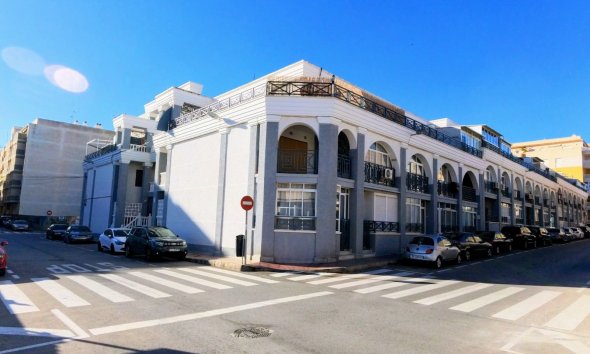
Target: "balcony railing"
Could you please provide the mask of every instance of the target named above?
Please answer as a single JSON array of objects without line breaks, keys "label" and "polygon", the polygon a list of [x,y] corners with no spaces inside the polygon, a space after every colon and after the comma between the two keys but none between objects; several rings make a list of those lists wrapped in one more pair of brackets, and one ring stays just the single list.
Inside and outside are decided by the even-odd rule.
[{"label": "balcony railing", "polygon": [[406,185],[409,190],[422,193],[429,193],[428,177],[412,173],[407,173],[406,180]]},{"label": "balcony railing", "polygon": [[501,222],[505,224],[507,224],[509,222],[509,218],[506,216],[502,216],[501,218]]},{"label": "balcony railing", "polygon": [[466,186],[462,186],[462,199],[465,201],[475,202],[477,201],[477,197],[476,190],[473,188]]},{"label": "balcony railing", "polygon": [[528,193],[526,194],[525,195],[525,201],[529,203],[532,203],[534,200],[533,196],[531,196],[533,195]]},{"label": "balcony railing", "polygon": [[467,225],[463,227],[463,230],[466,232],[475,232],[476,230],[476,226],[472,225]]},{"label": "balcony railing", "polygon": [[311,151],[299,150],[289,150],[283,149],[278,151],[277,166],[277,172],[280,173],[307,174],[317,174],[317,155],[316,151],[310,150]]},{"label": "balcony railing", "polygon": [[458,187],[457,183],[453,182],[450,182],[438,181],[438,194],[447,197],[452,198],[456,198],[456,196],[458,191]]},{"label": "balcony railing", "polygon": [[89,161],[93,159],[107,154],[117,150],[118,149],[117,145],[113,144],[105,146],[98,150],[85,156],[85,161]]},{"label": "balcony railing", "polygon": [[140,152],[144,152],[149,153],[151,152],[151,148],[148,146],[144,145],[130,144],[129,150]]},{"label": "balcony railing", "polygon": [[539,197],[534,197],[534,200],[536,205],[540,205],[541,203],[541,201]]},{"label": "balcony railing", "polygon": [[443,225],[445,224],[441,225],[441,232],[445,233],[450,232],[455,232],[459,231],[459,229],[458,225]]},{"label": "balcony railing", "polygon": [[399,232],[399,223],[397,222],[379,221],[365,220],[364,223],[365,229],[366,229],[371,232]]},{"label": "balcony railing", "polygon": [[382,185],[390,187],[396,187],[395,178],[395,169],[391,168],[381,165],[365,161],[365,182],[370,183]]},{"label": "balcony railing", "polygon": [[504,188],[502,189],[501,190],[501,194],[505,197],[510,198],[512,194],[511,193],[509,189],[510,188]]},{"label": "balcony railing", "polygon": [[351,160],[349,156],[339,154],[338,157],[337,172],[337,176],[341,178],[345,178],[349,179],[352,178],[351,171]]},{"label": "balcony railing", "polygon": [[303,230],[314,231],[316,228],[316,217],[299,217],[279,216],[275,216],[275,229],[284,230]]},{"label": "balcony railing", "polygon": [[406,232],[424,233],[424,224],[422,223],[406,223],[406,228],[405,226]]},{"label": "balcony railing", "polygon": [[516,218],[515,220],[515,224],[522,225],[524,224],[524,218]]},{"label": "balcony railing", "polygon": [[518,200],[520,200],[522,198],[522,194],[521,191],[517,190],[515,191],[514,192],[514,198]]},{"label": "balcony railing", "polygon": [[497,193],[499,188],[498,187],[498,183],[496,182],[490,181],[486,181],[484,182],[485,190],[486,192],[493,193]]}]

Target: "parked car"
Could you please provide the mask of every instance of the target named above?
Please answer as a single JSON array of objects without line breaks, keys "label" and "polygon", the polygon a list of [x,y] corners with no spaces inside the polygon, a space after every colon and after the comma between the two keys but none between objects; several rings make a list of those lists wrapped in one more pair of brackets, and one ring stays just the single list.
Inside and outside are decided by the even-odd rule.
[{"label": "parked car", "polygon": [[477,255],[491,257],[492,255],[492,247],[490,243],[484,241],[470,232],[463,232],[457,233],[444,234],[450,240],[453,245],[458,247],[461,251],[464,260],[469,261],[471,257]]},{"label": "parked car", "polygon": [[64,234],[68,227],[68,224],[51,224],[46,230],[46,238],[50,240],[58,239],[62,239]]},{"label": "parked car", "polygon": [[526,249],[530,247],[535,248],[536,246],[536,238],[527,227],[521,226],[505,226],[500,230],[506,237],[513,240],[513,245],[519,247]]},{"label": "parked car", "polygon": [[512,252],[512,245],[513,241],[505,236],[505,235],[498,231],[485,231],[477,233],[477,236],[481,238],[484,241],[490,243],[495,254],[499,254],[502,252]]},{"label": "parked car", "polygon": [[0,276],[4,276],[5,275],[7,266],[8,254],[5,248],[8,244],[8,242],[6,241],[1,241],[0,244]]},{"label": "parked car", "polygon": [[550,237],[552,241],[552,243],[558,242],[559,243],[565,243],[570,241],[569,237],[566,233],[563,228],[549,228],[548,230],[547,228]]},{"label": "parked car", "polygon": [[582,230],[584,234],[584,238],[590,238],[590,227],[586,226],[579,227],[582,229]]},{"label": "parked car", "polygon": [[0,216],[0,221],[2,226],[6,228],[9,228],[12,220],[12,218],[8,216]]},{"label": "parked car", "polygon": [[127,238],[125,245],[125,253],[127,257],[131,257],[136,254],[143,254],[148,261],[160,256],[171,256],[181,260],[186,257],[188,250],[186,241],[182,239],[170,230],[164,227],[133,227]]},{"label": "parked car", "polygon": [[584,234],[582,230],[580,228],[574,227],[569,227],[571,234],[572,232],[572,237],[577,240],[582,239],[584,238]]},{"label": "parked car", "polygon": [[547,229],[543,227],[535,226],[527,226],[527,227],[535,237],[536,239],[536,244],[539,246],[544,246],[551,245],[552,243],[551,237],[550,237]]},{"label": "parked car", "polygon": [[13,231],[28,231],[29,229],[29,224],[26,220],[22,220],[18,219],[20,220],[15,220],[11,222],[10,227]]},{"label": "parked car", "polygon": [[127,228],[108,228],[99,236],[97,245],[99,253],[105,250],[109,250],[112,254],[125,251],[125,244],[128,235],[131,229]]},{"label": "parked car", "polygon": [[571,241],[575,240],[576,238],[571,229],[567,227],[564,227],[562,228],[565,234],[567,239],[568,239],[568,242]]},{"label": "parked car", "polygon": [[93,242],[93,234],[88,226],[80,225],[70,225],[66,230],[63,236],[64,243],[81,242]]},{"label": "parked car", "polygon": [[459,265],[462,261],[462,257],[461,252],[458,247],[454,246],[448,239],[441,234],[433,234],[435,235],[416,236],[407,245],[405,254],[405,258],[412,261],[429,262],[433,264],[435,268],[440,269],[445,261],[454,261]]}]

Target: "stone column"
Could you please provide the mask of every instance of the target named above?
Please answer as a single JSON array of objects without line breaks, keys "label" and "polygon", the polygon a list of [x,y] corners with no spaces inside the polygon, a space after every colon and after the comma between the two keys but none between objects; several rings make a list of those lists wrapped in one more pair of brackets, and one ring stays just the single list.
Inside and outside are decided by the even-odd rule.
[{"label": "stone column", "polygon": [[316,263],[332,262],[338,260],[339,248],[338,238],[335,231],[336,220],[335,210],[336,204],[338,148],[338,120],[331,117],[318,117],[319,127],[319,155],[317,160],[322,162],[318,164],[318,177],[316,201],[317,205],[316,214],[316,236],[314,261]]},{"label": "stone column", "polygon": [[514,176],[515,175],[511,174],[510,177],[511,194],[510,201],[510,224],[513,225],[516,223],[515,216],[515,195],[514,180]]},{"label": "stone column", "polygon": [[432,166],[432,174],[431,195],[431,199],[429,211],[430,217],[432,222],[428,223],[426,229],[426,233],[434,233],[439,232],[438,205],[438,181],[437,177],[438,173],[438,155],[434,155]]},{"label": "stone column", "polygon": [[457,219],[458,227],[459,231],[463,231],[463,209],[462,211],[463,203],[463,165],[459,163],[458,172],[458,184],[457,215]]},{"label": "stone column", "polygon": [[119,169],[119,160],[113,164],[112,178],[111,185],[111,196],[109,205],[108,224],[111,227],[115,227],[115,216],[114,214],[116,210],[117,204],[118,183]]},{"label": "stone column", "polygon": [[479,217],[479,229],[481,230],[485,230],[486,225],[485,208],[485,184],[484,171],[480,171],[479,176],[479,184],[478,191],[479,189],[478,210],[477,214]]},{"label": "stone column", "polygon": [[128,128],[124,128],[122,131],[121,148],[122,149],[129,149],[130,147],[131,131],[132,130]]},{"label": "stone column", "polygon": [[154,171],[154,177],[153,179],[154,183],[152,197],[152,210],[151,225],[157,225],[157,212],[159,204],[158,196],[160,191],[160,186],[159,188],[160,180],[161,156],[162,154],[159,148],[156,152],[156,159]]},{"label": "stone column", "polygon": [[150,174],[152,166],[152,163],[144,163],[143,168],[141,193],[142,209],[142,216],[147,216],[147,212],[148,208],[147,206],[149,194],[149,181],[154,179],[150,179]]},{"label": "stone column", "polygon": [[498,178],[498,182],[497,180],[498,186],[498,190],[496,194],[497,198],[497,206],[496,204],[497,210],[498,222],[500,226],[500,224],[502,220],[502,195],[503,197],[501,190],[501,172],[500,168],[497,168]]},{"label": "stone column", "polygon": [[[250,131],[249,162],[248,173],[248,181],[247,194],[255,198],[256,194],[256,176],[258,165],[258,156],[260,145],[260,124],[256,122],[257,123],[249,123],[248,128]],[[256,210],[255,208],[248,213],[248,219],[247,221],[249,233],[248,237],[248,241],[250,245],[250,256],[255,254],[260,255],[261,239],[255,237],[254,230],[255,226],[255,216]],[[259,201],[254,200],[255,206]]]},{"label": "stone column", "polygon": [[408,145],[402,142],[402,146],[400,150],[399,180],[398,184],[399,188],[399,205],[398,212],[399,216],[398,219],[399,223],[400,241],[400,250],[406,242],[403,242],[406,233],[406,217],[407,219],[406,207],[407,185],[406,186],[407,174],[407,168],[406,164],[407,158],[407,151]]},{"label": "stone column", "polygon": [[354,188],[351,193],[350,198],[350,223],[351,242],[352,250],[356,258],[361,258],[363,253],[364,221],[364,182],[365,184],[364,163],[365,139],[366,130],[359,128],[357,136],[357,144],[356,149],[351,149],[351,157],[352,177],[355,181]]},{"label": "stone column", "polygon": [[86,201],[87,186],[88,174],[88,170],[84,170],[83,181],[83,185],[81,203],[79,219],[80,220],[80,224],[84,225],[84,211],[86,207]]},{"label": "stone column", "polygon": [[261,261],[274,262],[274,234],[275,220],[276,198],[276,189],[277,159],[279,132],[279,116],[268,115],[266,121],[260,125],[260,134],[259,167],[255,200],[256,218],[255,238],[261,241]]},{"label": "stone column", "polygon": [[118,170],[117,189],[117,198],[116,202],[117,202],[114,220],[115,227],[119,227],[123,225],[124,219],[124,215],[126,204],[126,199],[127,185],[129,169],[129,163],[121,161],[118,167],[119,171]]}]

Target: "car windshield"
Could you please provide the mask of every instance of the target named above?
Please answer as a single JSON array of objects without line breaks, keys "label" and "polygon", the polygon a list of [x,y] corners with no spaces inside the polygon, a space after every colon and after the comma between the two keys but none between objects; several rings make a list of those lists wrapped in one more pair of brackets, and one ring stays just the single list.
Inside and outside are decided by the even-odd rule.
[{"label": "car windshield", "polygon": [[434,241],[432,238],[426,237],[414,237],[410,243],[412,244],[423,245],[434,246]]},{"label": "car windshield", "polygon": [[52,229],[55,230],[66,230],[68,226],[66,225],[53,225]]},{"label": "car windshield", "polygon": [[114,236],[121,236],[125,237],[129,235],[128,234],[129,230],[124,230],[118,229],[120,230],[113,230],[113,231]]},{"label": "car windshield", "polygon": [[24,220],[18,220],[14,221],[14,224],[26,224],[28,223]]},{"label": "car windshield", "polygon": [[152,228],[148,229],[148,233],[150,237],[169,238],[175,238],[177,237],[173,232],[166,228],[156,227],[157,228]]},{"label": "car windshield", "polygon": [[71,231],[90,232],[90,229],[86,226],[72,226],[71,229]]}]

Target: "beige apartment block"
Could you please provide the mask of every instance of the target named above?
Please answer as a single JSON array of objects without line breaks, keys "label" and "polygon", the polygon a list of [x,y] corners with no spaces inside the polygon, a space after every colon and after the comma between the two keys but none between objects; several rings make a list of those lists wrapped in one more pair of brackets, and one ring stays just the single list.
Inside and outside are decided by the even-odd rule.
[{"label": "beige apartment block", "polygon": [[0,151],[0,214],[5,215],[24,216],[34,223],[41,221],[45,217],[78,217],[82,198],[83,178],[84,174],[82,164],[87,154],[85,143],[93,139],[112,140],[116,133],[99,127],[91,127],[81,124],[67,123],[37,118],[31,123],[21,128],[13,128],[9,141]]},{"label": "beige apartment block", "polygon": [[569,178],[576,179],[587,184],[590,183],[590,148],[583,138],[576,135],[568,137],[513,143],[512,148],[513,154],[520,157],[536,157],[542,159],[546,166]]}]

